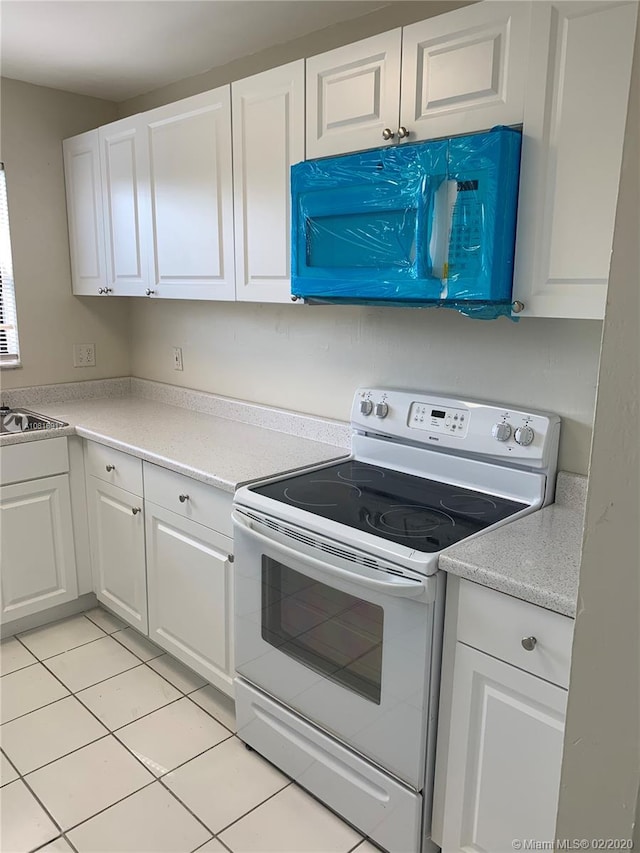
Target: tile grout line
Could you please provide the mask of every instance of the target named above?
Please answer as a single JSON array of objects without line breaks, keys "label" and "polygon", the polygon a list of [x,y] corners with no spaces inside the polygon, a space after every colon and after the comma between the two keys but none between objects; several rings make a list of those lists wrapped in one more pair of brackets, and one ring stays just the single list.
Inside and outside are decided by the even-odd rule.
[{"label": "tile grout line", "polygon": [[[153,777],[147,784],[130,793],[92,815],[75,825],[63,831],[60,824],[51,816],[54,824],[60,828],[60,834],[64,836],[67,842],[66,833],[71,832],[79,826],[87,822],[102,813],[113,807],[157,782],[201,825],[220,843],[228,850],[230,850],[226,844],[220,840],[217,836],[245,817],[253,811],[280,793],[292,784],[294,784],[293,780],[286,776],[284,778],[289,780],[284,785],[271,795],[253,807],[223,828],[217,833],[208,826],[193,812],[189,806],[185,803],[164,783],[163,779],[168,775],[198,757],[235,737],[242,743],[237,737],[236,733],[232,732],[222,723],[211,714],[191,699],[192,703],[209,716],[224,728],[231,734],[218,743],[204,750],[196,756],[193,756],[181,764],[169,771],[161,777],[156,777],[146,766],[136,754],[123,743],[117,736],[115,732],[121,730],[132,723],[136,722],[141,719],[169,705],[174,704],[184,698],[188,699],[191,697],[182,691],[166,678],[159,673],[155,671],[152,667],[148,667],[176,690],[182,694],[176,699],[160,707],[114,730],[107,727],[105,725],[93,711],[84,704],[77,694],[71,691],[69,696],[73,696],[96,720],[96,721],[106,729],[106,734],[101,737],[70,752],[42,766],[38,770],[74,753],[90,745],[111,736],[119,744],[143,767],[143,769]],[[59,677],[47,667],[44,660],[36,661],[41,664],[65,689],[70,690]],[[35,794],[22,775],[19,776],[36,799],[45,810],[47,814],[51,814]],[[95,684],[101,684],[124,673],[118,673]],[[206,685],[206,684],[191,691],[192,694]],[[136,666],[124,671],[125,672],[130,671],[139,667]],[[23,716],[27,716],[28,714],[41,709],[34,709]],[[142,665],[147,665],[147,662],[141,661]],[[53,656],[45,660],[49,660],[57,656]],[[89,688],[82,688],[79,692]],[[204,844],[209,843],[205,840]],[[70,698],[68,696],[61,698]],[[56,704],[54,702],[47,704]],[[91,687],[96,685],[89,685]],[[88,645],[88,643],[82,645]],[[36,772],[35,770],[30,772]]]},{"label": "tile grout line", "polygon": [[[197,692],[197,690],[189,694],[185,697],[215,720],[217,722],[229,731],[234,735],[238,733],[229,728],[229,726],[224,723],[216,717],[210,712],[205,708],[195,701],[192,697],[193,693]],[[203,689],[202,687],[197,689]]]},{"label": "tile grout line", "polygon": [[[164,784],[162,782],[160,777],[156,777],[144,764],[126,745],[122,743],[122,742],[116,735],[114,731],[105,726],[107,733],[103,736],[92,742],[93,743],[108,737],[113,737],[115,741],[121,745],[127,752],[130,755],[143,767],[145,771],[153,777],[150,782],[134,791],[121,798],[108,806],[92,815],[75,825],[65,830],[64,829],[64,833],[70,832],[82,824],[85,823],[100,814],[132,796],[140,791],[145,789],[145,788],[149,787],[156,782],[160,783],[164,790],[168,791],[177,801],[181,805],[200,823],[203,827],[215,837],[215,833],[194,814],[188,806],[184,803]],[[100,724],[104,726],[104,724],[90,708],[88,708],[76,694],[70,694],[79,701],[82,705]],[[166,705],[160,707],[167,707],[167,705],[172,704],[179,701],[183,698],[189,698],[185,695],[181,695],[181,696]],[[236,736],[231,732],[230,737],[225,738],[221,743],[225,742],[231,738]],[[207,748],[209,749],[203,751],[200,755],[214,748],[220,744],[216,744],[212,747]],[[62,684],[64,683],[57,677],[55,673],[50,674],[55,678]],[[48,765],[42,765],[47,766],[62,758],[67,756],[63,756],[53,761],[48,763]],[[62,829],[58,822],[54,820],[55,825],[60,827],[61,834],[63,833]],[[78,751],[86,746],[91,744],[85,744],[84,746],[80,747],[72,752]],[[184,764],[188,763],[189,761],[198,756],[194,756],[183,763]],[[27,785],[28,789],[36,796],[29,785]],[[43,662],[39,662],[46,668],[48,672],[50,672]],[[21,779],[27,784],[27,783],[23,776],[20,776]],[[124,728],[129,724],[125,724],[125,726],[120,727],[120,729]],[[152,711],[148,714],[143,716],[147,716],[155,711]],[[115,675],[110,677],[115,679]],[[161,710],[161,708],[157,708],[159,709],[154,710]],[[137,722],[137,720],[133,720],[135,721],[130,722]],[[48,812],[46,813],[49,814],[48,810],[44,809]],[[73,753],[66,753],[69,755]],[[68,698],[67,696],[62,698]],[[142,719],[143,717],[137,718]],[[65,835],[65,840],[67,840],[66,837]],[[54,704],[53,702],[49,704]],[[34,710],[39,710],[38,708]],[[182,764],[178,766],[183,766]],[[41,767],[37,769],[42,769]],[[35,772],[34,770],[30,772]]]}]

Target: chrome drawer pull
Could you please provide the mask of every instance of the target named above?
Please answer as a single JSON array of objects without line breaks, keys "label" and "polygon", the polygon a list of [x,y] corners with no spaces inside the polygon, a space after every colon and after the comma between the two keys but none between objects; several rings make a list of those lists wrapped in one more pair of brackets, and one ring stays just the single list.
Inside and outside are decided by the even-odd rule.
[{"label": "chrome drawer pull", "polygon": [[179,496],[179,500],[181,503],[185,503],[188,499],[189,501],[189,495],[187,494],[180,494]]},{"label": "chrome drawer pull", "polygon": [[110,472],[115,470],[115,465],[111,464],[107,464],[105,467],[107,472]]},{"label": "chrome drawer pull", "polygon": [[522,638],[521,643],[522,647],[527,651],[533,651],[537,644],[537,639],[533,636]]},{"label": "chrome drawer pull", "polygon": [[137,507],[133,507],[132,510],[132,514],[135,515],[136,515],[142,511],[141,508]]}]

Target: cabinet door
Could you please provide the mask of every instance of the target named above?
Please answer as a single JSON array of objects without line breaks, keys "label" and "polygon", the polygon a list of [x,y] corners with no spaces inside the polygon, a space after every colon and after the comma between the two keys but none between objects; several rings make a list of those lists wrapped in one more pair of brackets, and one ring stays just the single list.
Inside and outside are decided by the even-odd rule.
[{"label": "cabinet door", "polygon": [[2,567],[0,590],[0,612],[5,623],[75,599],[78,593],[68,475],[59,475],[3,487],[0,502],[0,525],[2,532],[0,543],[0,560]]},{"label": "cabinet door", "polygon": [[99,132],[103,195],[105,212],[105,226],[107,285],[112,295],[143,295],[148,285],[148,238],[150,226],[148,188],[148,152],[141,128],[140,116],[133,116],[100,128]]},{"label": "cabinet door", "polygon": [[525,82],[527,70],[531,4],[523,2],[484,2],[405,27],[403,33],[401,119],[400,124],[409,130],[408,141],[462,134],[488,129],[498,124],[507,125],[521,123],[523,118]]},{"label": "cabinet door", "polygon": [[149,615],[149,635],[155,642],[227,694],[232,695],[233,664],[231,650],[231,625],[232,599],[230,558],[233,540],[150,502],[145,502],[147,537]]},{"label": "cabinet door", "polygon": [[401,29],[396,29],[334,50],[306,60],[307,113],[307,159],[376,147],[386,144],[382,133],[386,128],[397,134],[399,110],[401,36]]},{"label": "cabinet door", "polygon": [[[456,646],[444,802],[441,845],[444,852],[468,850],[490,853],[512,850],[512,839],[533,839],[549,842],[554,838],[563,744],[563,736],[567,691],[458,642]],[[444,783],[439,766],[435,785]]]},{"label": "cabinet door", "polygon": [[525,304],[523,315],[555,317],[596,318],[604,317],[625,126],[638,4],[578,2],[533,3],[531,64],[525,112],[514,285],[514,297]]},{"label": "cabinet door", "polygon": [[102,481],[90,475],[87,482],[90,539],[95,592],[99,600],[106,604],[109,609],[143,633],[148,630],[147,608],[144,530],[142,499],[131,493]]},{"label": "cabinet door", "polygon": [[149,186],[152,224],[150,270],[152,295],[167,298],[233,300],[235,296],[233,249],[233,220],[230,87],[222,87],[143,114],[140,118],[144,126],[149,158]]},{"label": "cabinet door", "polygon": [[238,300],[266,302],[290,302],[291,211],[290,198],[290,166],[304,159],[304,59],[232,84],[236,268],[236,295]]},{"label": "cabinet door", "polygon": [[73,292],[77,295],[98,295],[99,288],[106,287],[106,267],[102,189],[99,156],[99,134],[97,129],[63,141],[63,147],[72,283]]}]

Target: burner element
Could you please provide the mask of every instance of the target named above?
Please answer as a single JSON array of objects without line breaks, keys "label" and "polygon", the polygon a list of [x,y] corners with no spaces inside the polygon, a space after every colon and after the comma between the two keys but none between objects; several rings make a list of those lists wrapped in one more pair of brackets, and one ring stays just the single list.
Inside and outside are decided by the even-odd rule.
[{"label": "burner element", "polygon": [[496,510],[497,504],[492,500],[486,497],[480,495],[460,494],[453,494],[440,500],[440,505],[447,510],[469,516],[482,516],[489,512]]},{"label": "burner element", "polygon": [[361,484],[367,484],[379,481],[385,477],[385,472],[378,468],[366,465],[352,465],[344,470],[337,469],[337,476],[342,480],[349,482]]},{"label": "burner element", "polygon": [[285,488],[284,495],[291,502],[302,506],[325,507],[336,507],[346,500],[362,497],[362,492],[354,483],[315,479],[310,481],[302,487],[295,483]]},{"label": "burner element", "polygon": [[444,525],[454,527],[455,523],[454,519],[446,513],[439,510],[415,505],[396,505],[376,518],[367,517],[367,522],[371,527],[384,533],[399,535],[405,537],[422,537]]}]

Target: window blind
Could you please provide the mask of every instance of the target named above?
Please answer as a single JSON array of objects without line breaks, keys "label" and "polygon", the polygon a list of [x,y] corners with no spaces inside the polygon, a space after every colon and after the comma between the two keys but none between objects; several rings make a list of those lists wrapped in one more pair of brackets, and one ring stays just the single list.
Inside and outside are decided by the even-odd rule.
[{"label": "window blind", "polygon": [[0,163],[0,366],[15,366],[19,364],[19,350],[17,320],[9,223],[5,174],[4,164]]}]

